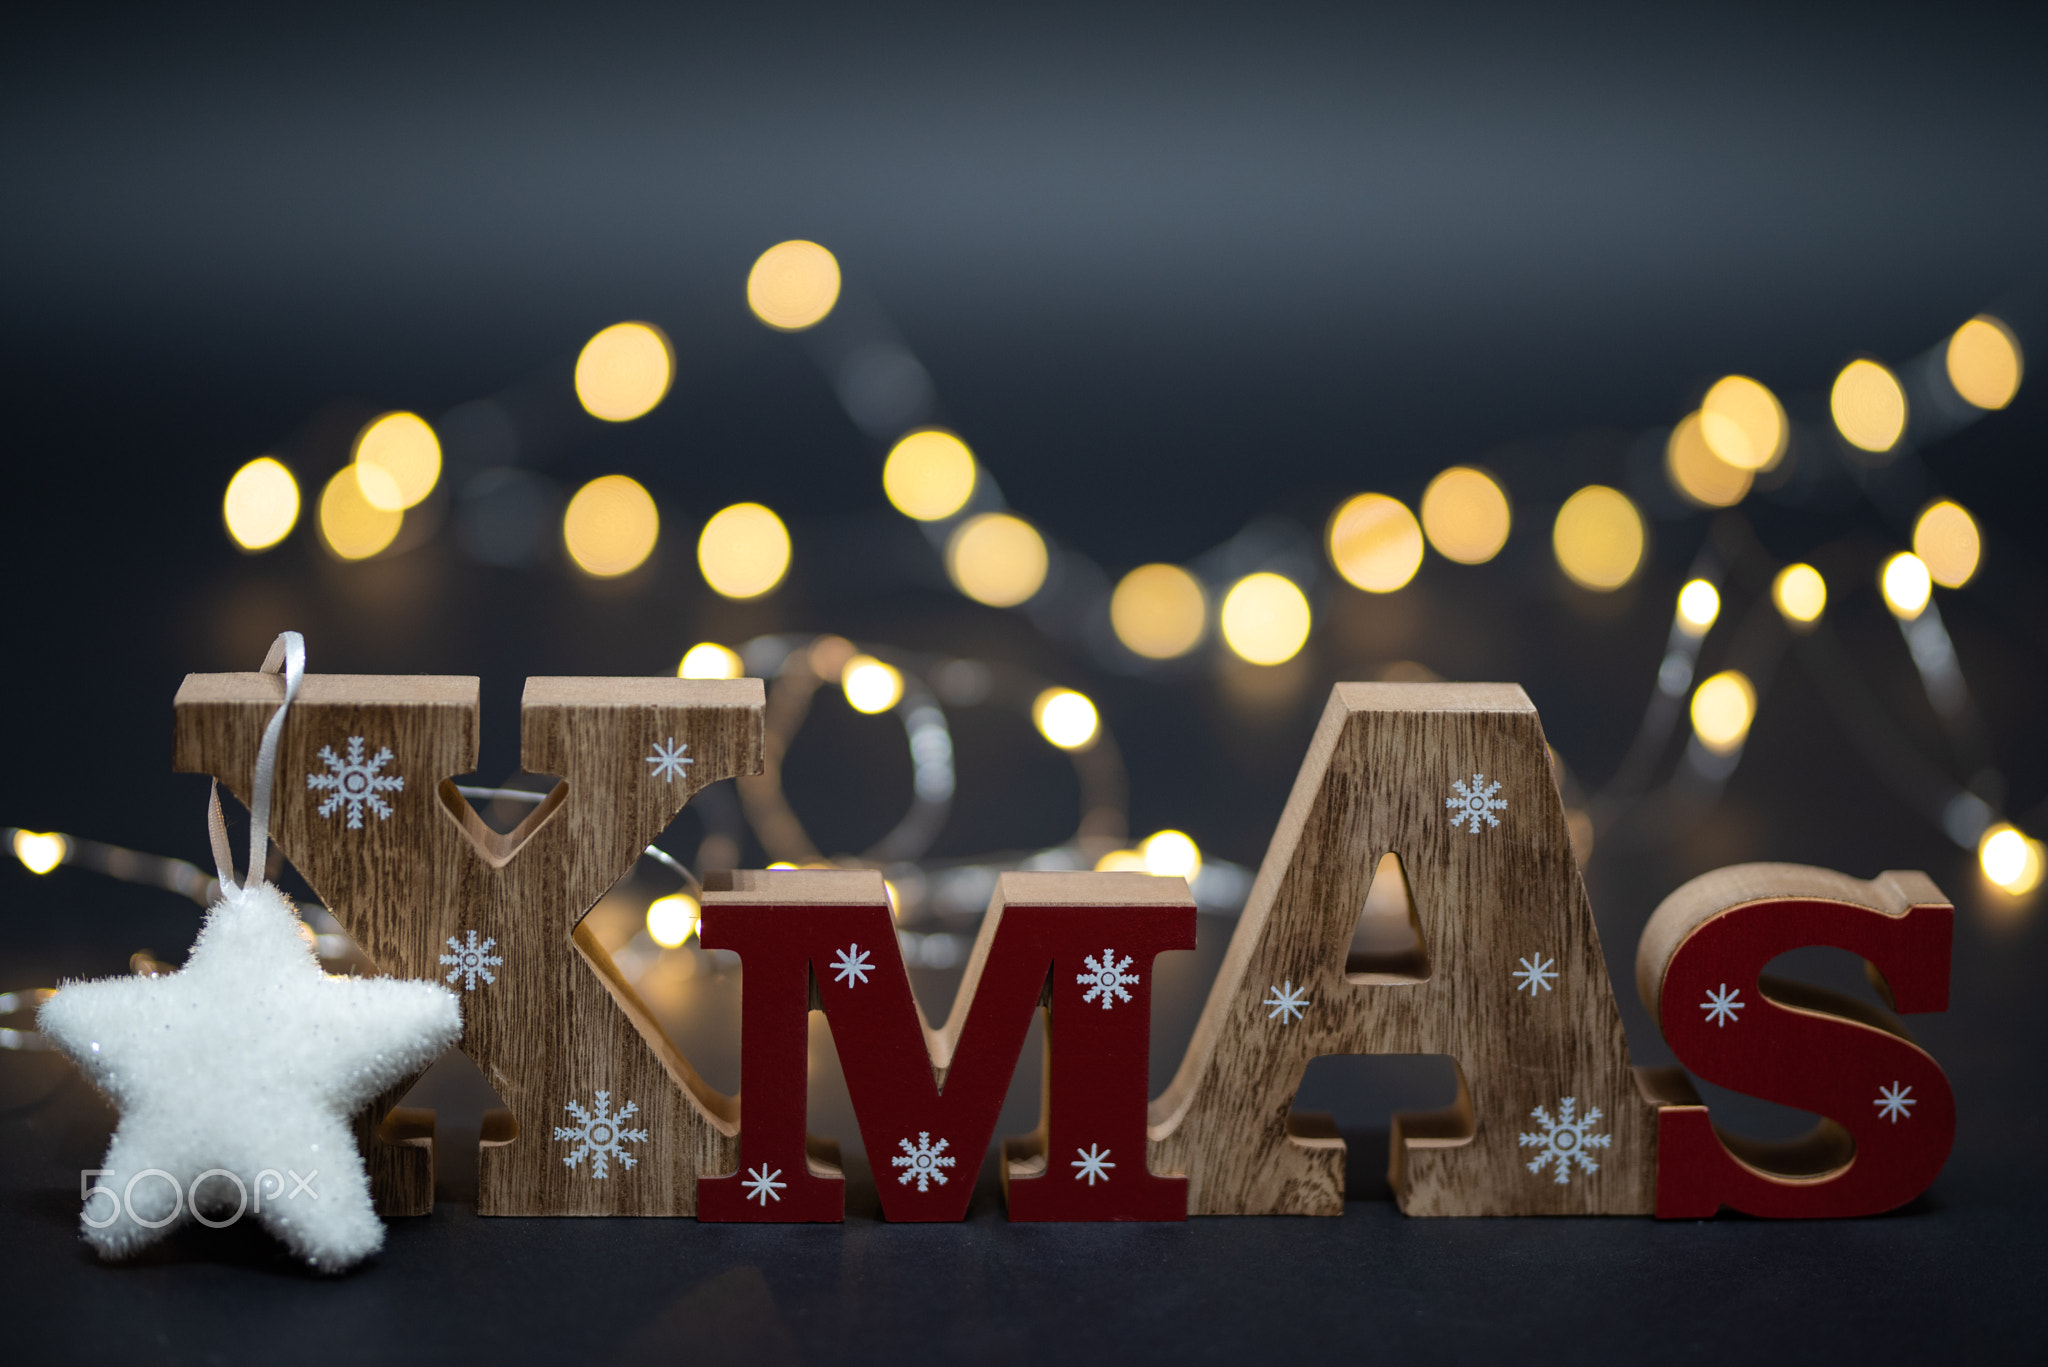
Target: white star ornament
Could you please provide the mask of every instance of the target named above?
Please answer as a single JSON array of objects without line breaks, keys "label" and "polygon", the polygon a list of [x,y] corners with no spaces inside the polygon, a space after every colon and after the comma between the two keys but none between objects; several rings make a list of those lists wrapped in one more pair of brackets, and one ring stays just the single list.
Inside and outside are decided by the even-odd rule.
[{"label": "white star ornament", "polygon": [[239,889],[229,883],[209,913],[184,969],[174,973],[67,984],[40,1009],[39,1027],[117,1107],[121,1117],[81,1220],[84,1238],[109,1260],[136,1253],[197,1212],[208,1225],[253,1217],[318,1271],[340,1272],[382,1247],[384,1232],[350,1128],[350,1117],[379,1093],[428,1065],[462,1032],[458,999],[436,983],[329,976],[321,972],[309,933],[283,894],[266,882]]}]

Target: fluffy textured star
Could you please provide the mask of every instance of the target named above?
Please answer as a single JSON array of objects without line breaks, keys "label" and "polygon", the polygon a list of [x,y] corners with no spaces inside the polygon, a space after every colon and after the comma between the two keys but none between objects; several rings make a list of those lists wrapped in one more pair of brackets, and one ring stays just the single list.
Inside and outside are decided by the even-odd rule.
[{"label": "fluffy textured star", "polygon": [[459,1002],[439,984],[327,976],[320,968],[309,933],[278,889],[258,882],[245,890],[229,887],[210,911],[184,968],[176,973],[67,984],[40,1009],[39,1028],[73,1059],[121,1113],[95,1192],[82,1213],[83,1236],[107,1259],[131,1255],[191,1217],[194,1179],[215,1172],[196,1188],[201,1218],[219,1226],[247,1202],[241,1218],[257,1218],[297,1256],[321,1271],[341,1271],[382,1247],[383,1235],[349,1123],[355,1111],[441,1054],[461,1033]]}]

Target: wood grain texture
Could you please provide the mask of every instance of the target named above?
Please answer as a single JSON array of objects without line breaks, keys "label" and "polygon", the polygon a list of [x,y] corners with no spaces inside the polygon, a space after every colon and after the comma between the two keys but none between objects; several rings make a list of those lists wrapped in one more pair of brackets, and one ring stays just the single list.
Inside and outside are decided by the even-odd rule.
[{"label": "wood grain texture", "polygon": [[1893,1012],[1939,1011],[1947,1008],[1953,908],[1930,880],[1918,872],[1888,872],[1867,883],[1827,870],[1784,864],[1754,864],[1715,870],[1677,889],[1652,916],[1639,943],[1637,986],[1679,1062],[1708,1082],[1823,1117],[1812,1134],[1786,1143],[1760,1143],[1719,1131],[1695,1095],[1660,1112],[1657,1213],[1666,1218],[1707,1218],[1726,1207],[1769,1218],[1837,1218],[1881,1213],[1911,1201],[1935,1181],[1953,1145],[1954,1097],[1939,1064],[1914,1044],[1896,1017],[1861,1000],[1763,973],[1772,960],[1793,949],[1827,945],[1859,955],[1873,984]]},{"label": "wood grain texture", "polygon": [[[701,786],[760,770],[763,693],[759,680],[697,681],[662,678],[531,678],[522,701],[522,762],[530,772],[563,776],[552,793],[510,834],[492,832],[455,790],[453,778],[475,768],[479,686],[473,677],[308,675],[282,730],[274,839],[382,973],[449,982],[451,948],[492,941],[491,982],[461,980],[465,1049],[511,1112],[487,1120],[480,1159],[479,1212],[489,1215],[691,1215],[698,1175],[730,1169],[736,1154],[737,1105],[704,1083],[666,1037],[581,920]],[[247,803],[260,732],[283,695],[278,674],[190,675],[176,697],[175,768],[213,774]],[[414,1117],[379,1118],[404,1088],[380,1100],[369,1120],[388,1142],[365,1146],[383,1210],[424,1209],[431,1200],[431,1166]],[[365,761],[391,750],[378,775],[403,777],[403,788],[379,793],[390,814],[365,804],[353,829],[344,804],[319,814],[331,791],[308,787],[308,778],[350,769],[348,743],[359,736]],[[570,1103],[592,1110],[603,1092],[613,1113],[633,1103],[623,1126],[647,1137],[620,1140],[598,1179],[593,1155],[565,1164],[577,1143],[557,1138],[557,1127],[581,1128]],[[649,761],[666,751],[691,761],[671,769]]]},{"label": "wood grain texture", "polygon": [[[1647,1214],[1654,1206],[1655,1105],[1630,1069],[1621,1025],[1536,712],[1519,686],[1495,684],[1340,684],[1334,689],[1178,1074],[1151,1111],[1152,1170],[1189,1177],[1189,1214],[1341,1214],[1344,1144],[1289,1117],[1308,1060],[1334,1053],[1451,1054],[1461,1067],[1461,1099],[1448,1111],[1394,1118],[1389,1173],[1400,1208],[1412,1215]],[[1347,950],[1377,862],[1389,851],[1400,857],[1425,943],[1425,973],[1346,973]],[[1597,1106],[1606,1146],[1588,1149],[1597,1171],[1528,1168],[1548,1147],[1523,1144],[1522,1135],[1547,1133],[1532,1111],[1560,1120],[1565,1097],[1582,1117]],[[1477,788],[1504,804],[1477,828],[1446,804],[1481,776]],[[1516,972],[1536,957],[1556,975],[1532,992]],[[1298,1019],[1272,1001],[1289,987],[1306,1002]]]}]

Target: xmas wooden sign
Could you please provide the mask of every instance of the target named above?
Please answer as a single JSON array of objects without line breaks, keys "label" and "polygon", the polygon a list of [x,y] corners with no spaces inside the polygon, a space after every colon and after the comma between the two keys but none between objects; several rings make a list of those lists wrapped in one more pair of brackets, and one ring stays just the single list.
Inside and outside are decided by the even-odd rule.
[{"label": "xmas wooden sign", "polygon": [[[1417,1215],[1849,1216],[1896,1208],[1931,1184],[1953,1140],[1954,1104],[1941,1068],[1911,1041],[1895,1015],[1946,1009],[1952,906],[1923,874],[1889,872],[1869,882],[1799,865],[1746,865],[1699,877],[1667,898],[1642,934],[1636,985],[1683,1068],[1632,1067],[1535,708],[1513,684],[1339,684],[1333,692],[1178,1073],[1162,1097],[1147,1098],[1151,987],[1158,955],[1195,947],[1195,907],[1181,880],[1108,873],[1009,873],[1000,878],[949,1020],[934,1029],[912,995],[881,877],[874,871],[742,871],[705,880],[702,943],[741,957],[743,1101],[709,1087],[663,1033],[582,918],[701,786],[761,769],[763,689],[758,680],[531,679],[522,705],[523,765],[562,781],[509,835],[491,831],[453,788],[477,757],[476,679],[307,675],[276,742],[275,839],[382,973],[450,984],[462,997],[462,1044],[509,1106],[484,1133],[479,1203],[482,1214],[691,1215],[715,1221],[832,1221],[844,1216],[836,1140],[807,1132],[808,1013],[829,1019],[885,1213],[892,1221],[961,1219],[1034,1015],[1047,1024],[1041,1121],[1031,1135],[1004,1137],[1000,1173],[1013,1220],[1163,1220],[1195,1215],[1339,1214],[1343,1202],[1344,1141],[1291,1111],[1306,1065],[1326,1053],[1446,1053],[1460,1069],[1454,1107],[1393,1119],[1390,1182],[1402,1210]],[[192,675],[176,695],[176,767],[211,774],[249,801],[262,731],[284,698],[277,674]],[[423,1213],[432,1205],[432,1116],[393,1108],[410,1082],[388,1088],[357,1123],[380,1212]],[[1350,938],[1384,856],[1404,871],[1422,950],[1395,963],[1348,963]],[[1798,1145],[1753,1145],[1717,1130],[1686,1074],[1825,1117]],[[1811,944],[1861,955],[1890,1012],[1764,974],[1773,958]]]}]

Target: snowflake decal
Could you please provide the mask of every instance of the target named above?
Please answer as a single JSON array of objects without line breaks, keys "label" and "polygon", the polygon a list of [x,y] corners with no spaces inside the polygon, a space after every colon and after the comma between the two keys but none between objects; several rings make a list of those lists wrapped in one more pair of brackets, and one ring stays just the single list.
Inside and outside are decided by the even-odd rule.
[{"label": "snowflake decal", "polygon": [[464,991],[475,990],[479,976],[487,985],[496,983],[491,968],[504,964],[503,958],[490,952],[495,948],[495,938],[486,938],[479,944],[477,931],[468,930],[466,944],[450,936],[446,942],[452,952],[440,956],[440,964],[453,966],[446,975],[445,981],[452,984],[459,978],[464,980]]},{"label": "snowflake decal", "polygon": [[839,951],[831,966],[834,970],[835,980],[850,987],[865,983],[869,974],[873,969],[868,951],[860,951],[856,942]]},{"label": "snowflake decal", "polygon": [[1304,989],[1296,989],[1289,979],[1281,986],[1271,987],[1269,997],[1262,1003],[1272,1008],[1268,1013],[1269,1019],[1278,1018],[1284,1024],[1302,1017],[1306,1008],[1311,1002]]},{"label": "snowflake decal", "polygon": [[1705,1013],[1705,1022],[1724,1028],[1726,1024],[1738,1022],[1737,1013],[1747,1004],[1740,1000],[1739,989],[1730,989],[1724,982],[1715,990],[1709,992],[1706,1000],[1700,1003],[1700,1007]]},{"label": "snowflake decal", "polygon": [[1527,990],[1533,998],[1541,991],[1553,990],[1551,980],[1558,976],[1554,967],[1555,961],[1547,959],[1539,953],[1529,958],[1521,958],[1518,963],[1522,966],[1511,975],[1524,980],[1516,984],[1515,991]]},{"label": "snowflake decal", "polygon": [[649,778],[661,778],[671,783],[678,777],[685,777],[685,769],[696,762],[687,756],[688,743],[678,745],[672,735],[665,744],[658,742],[654,744],[652,753],[643,760],[651,766]]},{"label": "snowflake decal", "polygon": [[404,790],[404,777],[378,772],[395,757],[389,747],[383,747],[369,760],[364,759],[365,739],[357,735],[346,741],[346,760],[336,754],[331,746],[322,746],[318,757],[327,765],[329,773],[307,775],[307,789],[325,791],[329,794],[318,807],[318,814],[325,819],[346,806],[348,829],[363,829],[363,810],[366,806],[387,821],[395,810],[379,794]]},{"label": "snowflake decal", "polygon": [[1074,1175],[1076,1180],[1086,1180],[1090,1188],[1099,1180],[1108,1181],[1110,1175],[1107,1170],[1116,1167],[1115,1163],[1109,1161],[1109,1151],[1092,1144],[1088,1149],[1076,1149],[1078,1158],[1070,1164],[1078,1170]]},{"label": "snowflake decal", "polygon": [[891,1157],[892,1166],[906,1169],[899,1177],[899,1183],[907,1185],[914,1180],[920,1192],[928,1191],[930,1182],[946,1185],[947,1177],[940,1169],[955,1166],[955,1158],[944,1154],[949,1142],[942,1137],[935,1146],[931,1144],[929,1132],[919,1132],[917,1144],[914,1148],[908,1138],[898,1140],[903,1155]]},{"label": "snowflake decal", "polygon": [[1575,1098],[1566,1097],[1561,1100],[1559,1118],[1553,1121],[1546,1107],[1538,1106],[1529,1114],[1544,1129],[1535,1133],[1522,1132],[1519,1137],[1521,1147],[1540,1146],[1541,1152],[1525,1166],[1533,1173],[1541,1173],[1547,1165],[1554,1167],[1556,1184],[1567,1185],[1574,1163],[1585,1173],[1598,1172],[1598,1165],[1587,1151],[1594,1148],[1606,1149],[1611,1145],[1611,1135],[1591,1133],[1591,1127],[1601,1119],[1602,1113],[1598,1107],[1590,1108],[1583,1117],[1577,1116]]},{"label": "snowflake decal", "polygon": [[637,1113],[637,1104],[629,1099],[617,1113],[610,1112],[609,1091],[600,1090],[595,1093],[595,1109],[591,1111],[572,1099],[564,1107],[579,1124],[572,1126],[555,1126],[554,1136],[557,1141],[572,1141],[577,1146],[562,1159],[567,1167],[575,1168],[586,1155],[592,1159],[590,1175],[597,1180],[607,1180],[609,1159],[616,1158],[627,1169],[633,1168],[638,1160],[622,1147],[625,1142],[644,1142],[649,1138],[647,1130],[627,1128],[621,1123]]},{"label": "snowflake decal", "polygon": [[1489,827],[1497,827],[1500,823],[1494,812],[1507,809],[1506,801],[1493,796],[1502,787],[1500,782],[1486,783],[1483,774],[1473,773],[1469,789],[1464,779],[1455,781],[1453,787],[1456,796],[1445,798],[1446,807],[1453,811],[1451,824],[1455,828],[1468,821],[1470,833],[1479,834],[1482,821]]},{"label": "snowflake decal", "polygon": [[1109,1010],[1117,1000],[1129,1002],[1132,998],[1125,985],[1140,982],[1139,975],[1126,972],[1134,960],[1128,954],[1119,961],[1113,949],[1106,947],[1100,959],[1093,955],[1083,957],[1087,970],[1077,975],[1076,983],[1089,987],[1082,997],[1083,1003],[1094,1002],[1099,996],[1102,1009]]},{"label": "snowflake decal", "polygon": [[1881,1088],[1879,1097],[1872,1103],[1878,1107],[1880,1118],[1884,1118],[1895,1124],[1902,1118],[1910,1119],[1910,1107],[1916,1104],[1916,1099],[1910,1097],[1911,1088],[1895,1082],[1889,1086]]},{"label": "snowflake decal", "polygon": [[764,1209],[771,1199],[780,1202],[779,1190],[788,1184],[776,1180],[780,1174],[780,1169],[769,1171],[764,1163],[757,1169],[748,1171],[747,1180],[742,1184],[747,1190],[746,1200],[758,1200]]}]

